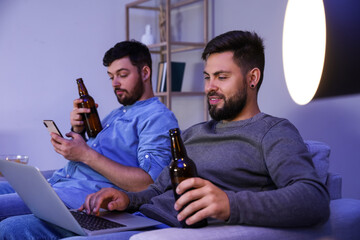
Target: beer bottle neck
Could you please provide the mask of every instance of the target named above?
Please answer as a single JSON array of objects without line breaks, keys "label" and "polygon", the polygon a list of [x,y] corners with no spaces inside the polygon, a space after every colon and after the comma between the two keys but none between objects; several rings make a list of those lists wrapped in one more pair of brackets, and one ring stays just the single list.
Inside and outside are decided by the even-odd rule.
[{"label": "beer bottle neck", "polygon": [[179,135],[175,135],[171,136],[171,147],[172,155],[174,160],[178,160],[184,158],[188,157],[187,156],[186,150],[182,140]]},{"label": "beer bottle neck", "polygon": [[77,79],[77,81],[78,89],[80,97],[83,96],[88,95],[87,89],[86,88],[84,84],[82,79],[81,78]]}]

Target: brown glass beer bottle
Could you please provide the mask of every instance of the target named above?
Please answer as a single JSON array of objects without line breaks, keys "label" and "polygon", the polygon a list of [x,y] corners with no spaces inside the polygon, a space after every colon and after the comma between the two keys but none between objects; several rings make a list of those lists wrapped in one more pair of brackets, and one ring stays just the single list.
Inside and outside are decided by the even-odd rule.
[{"label": "brown glass beer bottle", "polygon": [[[176,188],[183,180],[194,177],[198,177],[195,163],[187,155],[186,150],[183,142],[180,135],[180,129],[176,128],[169,130],[170,140],[171,138],[171,144],[172,160],[169,167],[169,171],[173,189],[175,201],[181,196],[176,193]],[[184,220],[180,224],[185,228],[196,228],[203,227],[207,225],[207,221],[208,220],[204,219],[192,225],[187,225]],[[185,208],[186,206],[182,207]]]},{"label": "brown glass beer bottle", "polygon": [[92,111],[89,113],[83,114],[83,118],[85,125],[86,132],[89,138],[95,138],[96,136],[102,129],[101,121],[100,121],[98,113],[96,108],[94,99],[89,95],[82,78],[79,78],[75,81],[77,81],[78,89],[80,98],[84,101],[77,106],[80,108],[88,108]]}]

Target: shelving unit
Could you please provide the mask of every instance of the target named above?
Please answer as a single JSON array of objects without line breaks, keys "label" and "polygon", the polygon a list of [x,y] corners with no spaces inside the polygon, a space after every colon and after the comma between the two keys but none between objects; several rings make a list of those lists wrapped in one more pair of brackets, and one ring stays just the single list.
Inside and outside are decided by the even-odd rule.
[{"label": "shelving unit", "polygon": [[[152,54],[160,54],[160,60],[170,63],[172,58],[171,55],[177,53],[199,49],[203,49],[208,41],[208,0],[186,0],[178,1],[175,3],[171,3],[171,0],[138,0],[126,5],[126,39],[130,40],[130,9],[137,9],[157,11],[160,13],[161,9],[159,4],[163,4],[165,12],[165,41],[153,44],[148,46]],[[191,4],[197,3],[199,2],[203,2],[203,42],[179,42],[171,41],[171,11],[178,8]],[[203,92],[171,92],[171,74],[172,70],[170,64],[167,64],[166,81],[167,91],[163,92],[156,92],[154,96],[160,97],[163,103],[171,110],[172,96],[180,96],[184,97],[189,96],[203,96],[204,100],[204,119],[208,120],[207,101]],[[148,4],[145,4],[149,2],[154,2],[155,7]]]}]

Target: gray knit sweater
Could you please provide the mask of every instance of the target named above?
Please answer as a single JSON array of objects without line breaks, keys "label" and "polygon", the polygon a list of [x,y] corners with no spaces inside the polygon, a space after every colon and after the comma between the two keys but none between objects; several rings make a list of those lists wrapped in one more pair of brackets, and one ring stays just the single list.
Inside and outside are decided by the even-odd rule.
[{"label": "gray knit sweater", "polygon": [[[230,203],[230,217],[225,224],[240,224],[283,227],[306,226],[313,225],[326,220],[329,215],[329,196],[325,186],[320,181],[316,173],[309,153],[297,129],[287,120],[260,113],[250,119],[226,123],[211,121],[198,124],[184,131],[182,135],[189,157],[196,163],[199,176],[210,181],[227,193]],[[155,183],[146,190],[138,193],[128,193],[130,200],[129,210],[139,210],[147,216],[172,226],[180,226],[176,218],[177,213],[174,209],[174,198],[169,177],[168,168],[165,168]]]}]

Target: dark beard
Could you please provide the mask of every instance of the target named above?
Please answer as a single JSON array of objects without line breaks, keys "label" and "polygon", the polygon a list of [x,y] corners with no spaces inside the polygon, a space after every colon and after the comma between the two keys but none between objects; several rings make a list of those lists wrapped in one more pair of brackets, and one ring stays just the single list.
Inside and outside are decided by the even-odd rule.
[{"label": "dark beard", "polygon": [[120,99],[116,94],[116,90],[120,89],[119,88],[115,88],[114,91],[119,103],[125,106],[134,104],[142,95],[144,91],[144,85],[140,76],[135,87],[133,91],[130,94],[127,90],[121,89],[122,90],[128,95]]},{"label": "dark beard", "polygon": [[226,120],[231,120],[235,118],[243,109],[246,104],[247,94],[246,90],[244,88],[243,91],[239,91],[237,94],[232,97],[228,99],[227,99],[222,95],[218,95],[217,93],[213,91],[208,93],[208,97],[211,96],[216,95],[220,97],[220,98],[224,100],[224,106],[221,108],[217,108],[216,105],[210,105],[208,99],[208,105],[209,113],[212,118],[213,119],[217,121]]}]

